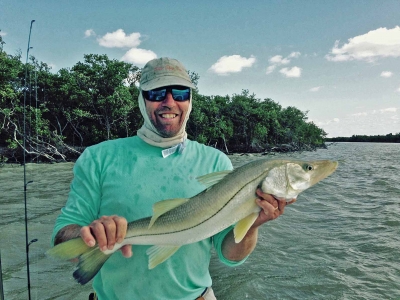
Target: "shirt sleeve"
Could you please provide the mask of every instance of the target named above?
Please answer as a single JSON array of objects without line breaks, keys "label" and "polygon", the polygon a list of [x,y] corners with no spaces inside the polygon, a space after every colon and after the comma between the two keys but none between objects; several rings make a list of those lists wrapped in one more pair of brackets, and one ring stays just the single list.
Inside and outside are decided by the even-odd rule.
[{"label": "shirt sleeve", "polygon": [[233,267],[240,265],[245,262],[248,257],[247,255],[244,259],[243,259],[239,261],[235,261],[229,260],[223,256],[222,249],[222,245],[223,241],[226,236],[233,228],[233,226],[231,226],[217,234],[213,236],[213,244],[219,259],[222,263],[228,266]]},{"label": "shirt sleeve", "polygon": [[68,199],[66,205],[61,209],[61,213],[56,220],[52,235],[51,244],[54,245],[54,239],[59,230],[68,225],[75,224],[81,226],[85,226],[91,223],[95,219],[97,219],[101,198],[100,177],[100,173],[98,165],[91,155],[89,147],[81,155],[76,162],[72,172],[74,176],[71,184]]}]

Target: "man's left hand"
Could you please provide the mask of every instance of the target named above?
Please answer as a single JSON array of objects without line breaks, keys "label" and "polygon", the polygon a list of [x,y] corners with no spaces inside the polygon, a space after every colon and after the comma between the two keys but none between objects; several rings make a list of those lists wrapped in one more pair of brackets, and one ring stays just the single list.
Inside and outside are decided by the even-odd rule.
[{"label": "man's left hand", "polygon": [[257,189],[256,193],[259,198],[256,199],[257,206],[260,206],[261,210],[258,217],[255,221],[252,227],[258,227],[268,221],[273,220],[277,218],[284,213],[284,210],[287,205],[294,203],[297,199],[292,199],[291,201],[287,202],[283,200],[278,200],[269,194],[263,193],[261,189]]}]

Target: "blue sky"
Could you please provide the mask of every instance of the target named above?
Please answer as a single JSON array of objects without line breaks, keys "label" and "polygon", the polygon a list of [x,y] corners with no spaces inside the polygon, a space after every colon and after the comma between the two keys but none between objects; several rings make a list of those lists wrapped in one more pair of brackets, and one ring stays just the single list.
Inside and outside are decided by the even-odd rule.
[{"label": "blue sky", "polygon": [[25,61],[30,21],[35,20],[32,31],[30,55],[52,66],[54,72],[83,60],[83,55],[91,53],[106,54],[111,58],[131,62],[140,67],[150,58],[166,56],[177,58],[190,70],[200,74],[199,92],[206,95],[231,95],[247,89],[261,99],[270,98],[285,107],[294,106],[308,113],[309,119],[325,130],[330,137],[358,134],[376,135],[400,132],[400,0],[368,1],[359,0],[311,1],[188,1],[134,1],[92,1],[0,0],[0,29],[6,44],[4,49],[12,54],[21,49]]}]

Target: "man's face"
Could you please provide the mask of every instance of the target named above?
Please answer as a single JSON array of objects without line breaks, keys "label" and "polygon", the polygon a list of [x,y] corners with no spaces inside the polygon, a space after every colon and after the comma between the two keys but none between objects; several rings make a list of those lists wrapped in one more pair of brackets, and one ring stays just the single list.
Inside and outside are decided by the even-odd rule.
[{"label": "man's face", "polygon": [[172,96],[171,91],[167,91],[166,98],[162,101],[158,102],[154,102],[145,100],[146,110],[150,120],[159,133],[162,137],[167,138],[174,137],[178,133],[181,128],[187,114],[189,108],[190,100],[184,101],[175,101]]}]

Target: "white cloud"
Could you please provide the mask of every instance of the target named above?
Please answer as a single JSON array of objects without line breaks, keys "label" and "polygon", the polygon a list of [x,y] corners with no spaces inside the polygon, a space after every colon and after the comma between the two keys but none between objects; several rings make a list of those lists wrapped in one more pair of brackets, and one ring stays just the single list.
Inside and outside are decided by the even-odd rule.
[{"label": "white cloud", "polygon": [[380,109],[380,110],[381,113],[385,113],[390,112],[388,113],[395,112],[397,111],[397,108],[391,107],[392,108]]},{"label": "white cloud", "polygon": [[340,121],[340,119],[338,118],[332,118],[334,119],[330,119],[325,121],[321,121],[317,120],[313,121],[317,126],[321,126],[328,125],[334,123],[339,123]]},{"label": "white cloud", "polygon": [[280,55],[276,55],[269,59],[269,62],[272,64],[277,65],[282,64],[286,65],[284,64],[289,64],[290,62],[290,60],[286,58],[282,58],[284,57]]},{"label": "white cloud", "polygon": [[[286,65],[290,63],[292,58],[297,58],[302,54],[299,52],[292,52],[285,58],[281,55],[276,55],[270,58],[269,61],[270,65],[267,69],[266,74],[270,74],[271,73],[275,70],[278,65]],[[300,77],[298,76],[286,76],[289,77]],[[285,68],[280,71],[282,74],[282,70],[288,69],[286,68]],[[296,67],[293,67],[296,68],[300,70],[300,69]],[[293,69],[293,68],[291,69],[292,71]]]},{"label": "white cloud", "polygon": [[388,78],[392,76],[394,74],[392,72],[388,71],[384,71],[379,75],[382,77]]},{"label": "white cloud", "polygon": [[314,87],[309,90],[309,91],[314,92],[320,91],[319,90],[323,87],[321,86],[316,86],[318,87]]},{"label": "white cloud", "polygon": [[388,107],[390,108],[385,108],[373,110],[368,110],[357,112],[351,114],[340,116],[340,122],[334,122],[335,119],[323,120],[315,120],[315,123],[326,131],[329,137],[360,135],[382,135],[400,132],[400,107]]},{"label": "white cloud", "polygon": [[218,61],[214,64],[213,64],[209,70],[219,75],[227,75],[230,73],[236,73],[241,72],[243,68],[248,67],[250,67],[255,63],[256,59],[253,55],[249,58],[242,57],[239,55],[232,55],[230,56],[224,56],[218,59]]},{"label": "white cloud", "polygon": [[96,34],[93,29],[90,29],[86,30],[84,34],[85,34],[85,38],[87,38],[91,36],[96,36]]},{"label": "white cloud", "polygon": [[271,73],[275,70],[276,66],[277,65],[272,65],[268,67],[267,66],[266,74],[270,74]]},{"label": "white cloud", "polygon": [[126,35],[123,29],[119,29],[114,32],[105,34],[104,36],[97,39],[99,43],[99,45],[104,47],[111,48],[134,48],[140,45],[141,41],[140,40],[141,34],[139,33],[131,33],[130,35]]},{"label": "white cloud", "polygon": [[128,51],[125,54],[121,59],[123,61],[135,64],[143,65],[147,63],[149,61],[158,57],[157,56],[153,51],[137,48],[133,48]]},{"label": "white cloud", "polygon": [[335,42],[334,46],[329,54],[324,57],[328,60],[337,62],[339,61],[362,60],[372,62],[378,58],[389,57],[400,57],[400,27],[397,26],[392,29],[380,28],[368,32],[368,33],[348,39],[348,42],[341,47],[339,45],[339,41]]},{"label": "white cloud", "polygon": [[299,52],[293,52],[287,57],[292,58],[297,58],[302,54]]},{"label": "white cloud", "polygon": [[300,77],[301,75],[301,68],[295,66],[290,69],[288,68],[284,68],[279,71],[281,73],[286,77],[289,78],[296,77]]},{"label": "white cloud", "polygon": [[359,113],[351,114],[351,116],[358,117],[366,116],[369,114],[366,112],[361,112]]},{"label": "white cloud", "polygon": [[400,92],[400,87],[395,91]]}]

